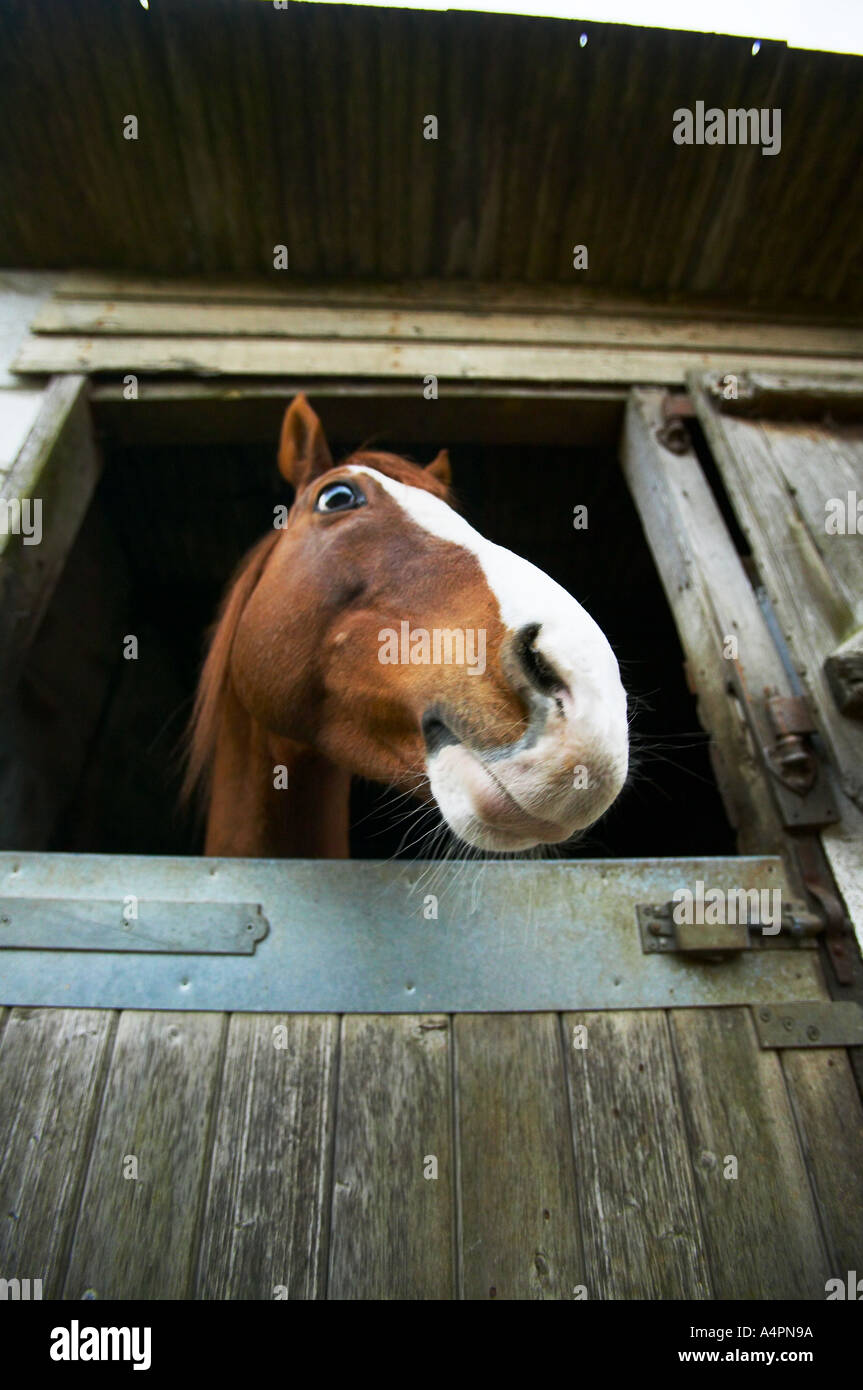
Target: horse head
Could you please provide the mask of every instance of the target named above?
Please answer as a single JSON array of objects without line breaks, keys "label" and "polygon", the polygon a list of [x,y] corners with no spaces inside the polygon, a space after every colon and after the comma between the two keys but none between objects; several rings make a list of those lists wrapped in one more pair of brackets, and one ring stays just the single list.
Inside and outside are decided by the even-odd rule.
[{"label": "horse head", "polygon": [[[219,770],[219,745],[236,736],[239,719],[251,720],[258,737],[243,736],[241,757],[221,756],[222,766],[233,768],[233,795],[249,776],[272,778],[273,757],[314,756],[318,763],[431,798],[458,839],[485,850],[517,850],[566,840],[601,816],[618,796],[628,772],[627,703],[614,654],[603,632],[577,601],[535,565],[481,536],[449,503],[449,461],[444,451],[425,469],[393,454],[362,449],[335,465],[318,418],[301,395],[286,410],[279,451],[279,470],[296,492],[287,520],[248,557],[227,600],[199,689],[192,748],[192,777],[210,762]],[[208,852],[233,852],[222,807],[220,835],[209,837]]]}]

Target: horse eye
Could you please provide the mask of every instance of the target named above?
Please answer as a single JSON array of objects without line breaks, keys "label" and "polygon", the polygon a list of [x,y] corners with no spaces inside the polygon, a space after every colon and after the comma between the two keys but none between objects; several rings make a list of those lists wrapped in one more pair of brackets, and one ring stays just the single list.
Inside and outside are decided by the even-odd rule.
[{"label": "horse eye", "polygon": [[340,481],[329,485],[322,490],[316,501],[315,510],[324,513],[349,510],[365,504],[366,498],[354,485],[346,482]]}]

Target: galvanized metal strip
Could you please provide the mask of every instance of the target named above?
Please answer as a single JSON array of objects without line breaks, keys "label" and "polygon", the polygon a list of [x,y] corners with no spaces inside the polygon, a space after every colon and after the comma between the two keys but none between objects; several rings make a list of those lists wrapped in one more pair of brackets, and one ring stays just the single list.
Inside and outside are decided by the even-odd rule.
[{"label": "galvanized metal strip", "polygon": [[82,899],[66,897],[0,897],[0,949],[28,949],[63,951],[205,954],[252,954],[269,929],[258,903],[134,900],[126,899]]},{"label": "galvanized metal strip", "polygon": [[863,1045],[863,1010],[855,1001],[839,1001],[806,1000],[784,1004],[778,1007],[762,1006],[754,1011],[758,1039],[762,1049],[775,1048],[845,1047]]},{"label": "galvanized metal strip", "polygon": [[0,952],[0,1004],[298,1012],[427,1012],[561,1010],[773,1003],[827,996],[815,951],[752,951],[717,966],[666,954],[643,955],[635,911],[637,902],[663,902],[700,880],[719,889],[779,888],[791,897],[780,859],[755,857],[621,861],[503,861],[435,863],[217,859],[1,853],[0,897],[123,898],[133,892],[141,901],[259,903],[271,929],[252,956],[149,954],[22,949]]}]

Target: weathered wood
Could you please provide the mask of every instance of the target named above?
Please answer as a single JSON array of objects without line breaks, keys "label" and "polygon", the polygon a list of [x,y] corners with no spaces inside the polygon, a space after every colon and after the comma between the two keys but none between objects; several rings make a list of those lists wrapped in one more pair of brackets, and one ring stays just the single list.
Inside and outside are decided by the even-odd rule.
[{"label": "weathered wood", "polygon": [[824,660],[824,674],[839,711],[849,718],[863,719],[863,629],[860,629],[830,653]]},{"label": "weathered wood", "polygon": [[0,1269],[4,1278],[42,1279],[44,1298],[59,1298],[62,1293],[67,1252],[78,1210],[93,1127],[100,1108],[103,1081],[115,1016],[107,1010],[10,1009],[5,1029],[0,1030]]},{"label": "weathered wood", "polygon": [[0,692],[12,687],[57,581],[94,490],[101,464],[94,442],[86,396],[86,378],[74,375],[55,379],[46,390],[39,415],[0,491],[0,501],[41,503],[41,542],[24,544],[26,536],[0,530]]},{"label": "weathered wood", "polygon": [[846,1050],[841,1049],[783,1050],[781,1060],[814,1193],[833,1274],[843,1278],[849,1269],[863,1270],[863,1109]]},{"label": "weathered wood", "polygon": [[199,1257],[196,1297],[223,1299],[322,1298],[326,1292],[331,1180],[331,1160],[339,1023],[336,1015],[235,1015],[231,1017],[216,1121],[208,1195],[202,1223],[203,1239]]},{"label": "weathered wood", "polygon": [[[375,376],[424,379],[430,373],[444,380],[456,379],[683,384],[689,371],[714,368],[741,373],[753,365],[753,353],[736,348],[732,353],[692,349],[652,350],[625,346],[571,347],[514,345],[361,341],[312,337],[303,339],[192,337],[30,335],[23,343],[13,366],[18,373],[45,372],[149,373],[168,372],[324,376]],[[833,372],[848,374],[860,369],[861,359],[837,356],[829,362]],[[824,360],[818,357],[802,356],[793,360],[800,371],[824,370]],[[765,370],[782,370],[790,359],[770,354],[758,355]]]},{"label": "weathered wood", "polygon": [[[454,1189],[451,1088],[451,1050],[449,1025],[445,1016],[344,1016],[339,1073],[330,1247],[329,1297],[337,1299],[448,1299],[454,1296]],[[437,1160],[437,1177],[423,1176],[434,1171],[430,1159]]]},{"label": "weathered wood", "polygon": [[[0,843],[7,849],[44,850],[74,799],[76,833],[82,820],[78,789],[83,770],[91,777],[102,760],[92,758],[92,740],[101,719],[115,669],[122,662],[120,634],[129,630],[123,621],[129,599],[125,561],[119,545],[101,513],[91,507],[82,524],[30,648],[17,685],[3,705],[0,721]],[[131,756],[125,762],[127,780],[135,791],[142,775],[139,761]],[[110,769],[116,797],[118,765],[115,761]],[[76,842],[87,848],[94,844],[84,836]],[[137,728],[135,753],[140,749],[141,728]]]},{"label": "weathered wood", "polygon": [[733,418],[718,411],[700,378],[691,379],[696,408],[739,521],[746,536],[813,709],[845,795],[863,811],[863,726],[838,712],[824,672],[824,660],[860,625],[863,588],[863,548],[854,523],[836,531],[826,529],[831,498],[848,510],[849,494],[863,497],[863,441],[859,427],[806,424]]},{"label": "weathered wood", "polygon": [[459,1147],[460,1229],[460,1264],[463,1296],[469,1299],[572,1299],[577,1286],[588,1284],[580,1234],[566,1090],[558,1015],[550,1014],[457,1015],[454,1021],[457,1131]]},{"label": "weathered wood", "polygon": [[785,835],[743,714],[731,691],[728,637],[736,641],[740,664],[755,690],[769,683],[784,691],[788,681],[742,565],[694,451],[679,455],[667,450],[656,437],[663,421],[661,393],[639,390],[632,392],[622,442],[623,469],[685,650],[690,681],[697,691],[699,719],[711,735],[711,757],[721,793],[742,852],[785,852]]},{"label": "weathered wood", "polygon": [[121,300],[214,301],[226,303],[324,304],[411,309],[421,305],[438,309],[527,312],[551,312],[644,315],[652,317],[663,314],[683,319],[751,323],[786,323],[801,327],[848,327],[847,316],[823,306],[803,317],[796,311],[780,307],[766,312],[719,298],[638,294],[586,287],[573,283],[414,278],[397,280],[366,280],[334,276],[322,281],[300,274],[252,278],[224,275],[157,275],[81,270],[64,273],[52,283],[54,300],[117,301]]},{"label": "weathered wood", "polygon": [[727,414],[776,419],[822,419],[828,414],[833,418],[863,418],[863,384],[859,377],[826,382],[821,375],[808,379],[798,375],[770,375],[757,371],[750,371],[737,383],[736,394],[726,397],[721,378],[705,383],[718,408]]},{"label": "weathered wood", "polygon": [[[590,1298],[709,1298],[712,1290],[704,1249],[666,1015],[660,1011],[565,1014],[566,1064],[569,1077],[573,1140]],[[585,1046],[574,1046],[576,1028],[586,1030],[577,1037]]]},{"label": "weathered wood", "polygon": [[[827,1257],[778,1055],[759,1048],[752,1018],[746,1008],[704,1009],[671,1011],[671,1025],[686,1116],[691,1160],[695,1175],[713,1294],[717,1299],[824,1299],[825,1280],[834,1272]],[[737,1162],[736,1177],[732,1175],[731,1158]]]},{"label": "weathered wood", "polygon": [[[126,1011],[120,1017],[65,1282],[64,1297],[80,1300],[89,1288],[100,1299],[136,1298],[177,1299],[192,1296],[200,1208],[205,1191],[211,1142],[213,1105],[221,1064],[226,1020],[223,1014]],[[137,1160],[137,1176],[132,1176],[132,1159]]]},{"label": "weathered wood", "polygon": [[785,324],[712,321],[683,315],[572,314],[440,309],[331,305],[325,295],[319,303],[281,304],[277,295],[257,303],[225,303],[216,298],[209,300],[130,298],[103,300],[57,298],[45,302],[30,326],[33,334],[155,337],[251,337],[490,343],[592,346],[600,345],[687,350],[742,352],[852,358],[863,358],[863,331],[855,328],[791,326]]},{"label": "weathered wood", "polygon": [[843,819],[840,825],[828,827],[821,835],[822,844],[848,913],[853,923],[860,948],[863,953],[863,816],[851,802],[845,802],[843,809]]}]

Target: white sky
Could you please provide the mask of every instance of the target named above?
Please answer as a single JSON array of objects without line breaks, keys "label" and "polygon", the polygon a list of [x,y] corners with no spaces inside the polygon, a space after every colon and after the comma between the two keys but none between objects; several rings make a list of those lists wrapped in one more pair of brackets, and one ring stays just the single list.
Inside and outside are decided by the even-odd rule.
[{"label": "white sky", "polygon": [[[387,7],[438,10],[451,9],[550,16],[584,21],[589,43],[589,23],[599,21],[671,29],[741,35],[755,39],[783,39],[792,47],[863,54],[863,0],[477,0],[453,5],[440,0],[362,0]],[[318,0],[324,3],[343,3],[343,0]]]}]

